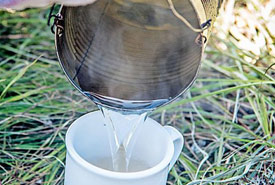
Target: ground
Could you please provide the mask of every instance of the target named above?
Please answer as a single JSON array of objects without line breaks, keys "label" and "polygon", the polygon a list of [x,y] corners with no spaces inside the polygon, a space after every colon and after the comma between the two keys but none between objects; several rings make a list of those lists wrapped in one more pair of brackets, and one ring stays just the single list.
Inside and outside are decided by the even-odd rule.
[{"label": "ground", "polygon": [[[185,139],[185,145],[180,158],[170,174],[168,183],[177,185],[186,184],[275,184],[275,90],[275,0],[252,0],[242,1],[227,0],[223,6],[206,49],[199,76],[192,88],[182,97],[170,104],[157,110],[149,116],[164,124],[174,126],[180,130]],[[49,9],[30,9],[16,12],[11,11],[7,12],[0,11],[0,178],[2,185],[25,184],[62,184],[64,176],[64,161],[66,152],[64,141],[66,130],[73,120],[86,113],[96,110],[95,106],[72,87],[63,74],[57,61],[54,45],[54,37],[47,26],[47,17]]]}]

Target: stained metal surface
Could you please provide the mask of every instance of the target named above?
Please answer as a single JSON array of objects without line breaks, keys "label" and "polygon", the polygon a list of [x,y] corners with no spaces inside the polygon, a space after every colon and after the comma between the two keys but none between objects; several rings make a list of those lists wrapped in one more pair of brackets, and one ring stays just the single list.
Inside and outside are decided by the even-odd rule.
[{"label": "stained metal surface", "polygon": [[[63,7],[60,13],[63,18],[63,25],[64,29],[62,34],[56,35],[56,43],[57,51],[62,67],[73,84],[86,95],[104,105],[124,109],[131,109],[122,102],[146,102],[162,100],[168,100],[155,106],[158,106],[174,99],[186,90],[193,82],[197,74],[204,48],[195,43],[199,33],[194,32],[174,16],[165,0],[154,0],[147,2],[144,0],[99,0],[93,4],[81,7]],[[174,0],[174,5],[179,13],[193,26],[199,28],[203,20],[200,20],[196,8],[192,2],[185,0],[184,1]],[[218,0],[215,5],[212,1],[202,0],[203,7],[208,11],[202,12],[206,18],[214,18],[217,14]],[[137,106],[136,109],[147,108],[143,106]]]}]

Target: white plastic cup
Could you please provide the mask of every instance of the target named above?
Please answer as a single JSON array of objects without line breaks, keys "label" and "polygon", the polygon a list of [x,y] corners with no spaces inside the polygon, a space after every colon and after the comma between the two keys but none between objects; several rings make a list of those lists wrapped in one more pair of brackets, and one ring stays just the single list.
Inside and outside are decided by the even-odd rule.
[{"label": "white plastic cup", "polygon": [[183,137],[177,130],[169,126],[162,127],[159,123],[149,118],[147,119],[141,132],[136,142],[132,155],[134,159],[145,161],[151,168],[142,171],[125,173],[106,170],[98,167],[88,162],[94,159],[111,156],[110,146],[109,143],[107,129],[104,125],[103,116],[101,112],[97,111],[85,115],[76,120],[70,127],[66,136],[66,144],[67,150],[65,174],[65,185],[166,185],[167,177],[169,172],[180,155],[183,145]]}]

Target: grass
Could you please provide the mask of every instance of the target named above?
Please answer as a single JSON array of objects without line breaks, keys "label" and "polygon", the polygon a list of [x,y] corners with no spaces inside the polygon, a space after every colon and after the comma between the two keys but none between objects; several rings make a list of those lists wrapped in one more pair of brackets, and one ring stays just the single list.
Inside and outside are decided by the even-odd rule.
[{"label": "grass", "polygon": [[[181,156],[176,165],[170,173],[168,184],[180,185],[185,184],[275,184],[275,82],[275,66],[275,44],[274,25],[275,13],[274,0],[258,0],[240,1],[228,0],[225,4],[220,13],[207,48],[198,80],[185,96],[170,104],[155,111],[151,116],[162,124],[167,124],[177,127],[183,134],[185,138],[185,145]],[[64,176],[64,163],[66,151],[64,141],[66,130],[72,121],[85,113],[96,110],[95,106],[76,91],[65,78],[56,59],[53,36],[46,24],[49,10],[32,9],[19,12],[0,12],[0,144],[0,180],[3,185],[24,184],[62,184]]]}]

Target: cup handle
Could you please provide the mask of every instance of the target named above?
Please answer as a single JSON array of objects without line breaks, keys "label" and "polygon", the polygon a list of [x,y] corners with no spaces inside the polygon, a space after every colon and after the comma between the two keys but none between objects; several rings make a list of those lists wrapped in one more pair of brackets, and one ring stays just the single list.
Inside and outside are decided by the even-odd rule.
[{"label": "cup handle", "polygon": [[184,141],[184,139],[181,133],[176,129],[170,126],[164,126],[164,127],[171,137],[174,145],[174,154],[171,161],[169,165],[169,171],[170,171],[176,162],[179,157],[183,147]]}]

